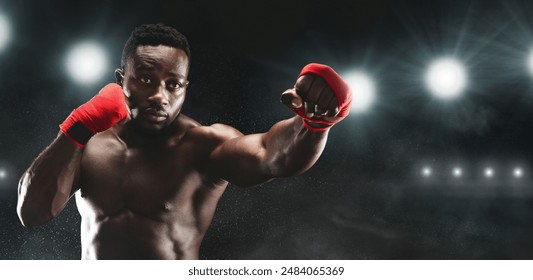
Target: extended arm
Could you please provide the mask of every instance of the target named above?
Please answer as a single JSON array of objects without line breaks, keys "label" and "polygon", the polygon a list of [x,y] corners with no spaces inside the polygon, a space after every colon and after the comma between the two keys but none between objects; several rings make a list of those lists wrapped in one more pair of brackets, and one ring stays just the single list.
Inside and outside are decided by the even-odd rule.
[{"label": "extended arm", "polygon": [[[212,173],[239,186],[245,187],[265,182],[276,177],[285,177],[302,173],[311,167],[321,155],[326,143],[328,131],[313,132],[304,127],[300,118],[298,116],[278,122],[267,133],[238,136],[224,142],[215,149],[211,155]],[[215,124],[211,129],[225,129]]]},{"label": "extended arm", "polygon": [[[297,116],[277,123],[266,133],[243,136],[237,132],[233,132],[233,137],[229,137],[218,146],[214,150],[211,156],[212,172],[222,178],[240,186],[249,186],[264,182],[276,177],[285,177],[299,174],[309,169],[319,158],[326,144],[329,128],[344,118],[348,113],[351,98],[349,89],[342,79],[329,67],[321,65],[317,73],[307,71],[305,67],[293,88],[288,90],[282,94],[282,102],[297,114]],[[325,70],[327,74],[334,73],[333,83],[341,83],[344,87],[340,90],[336,84],[332,85],[331,79],[323,76]],[[212,129],[224,130],[216,125]],[[338,93],[334,89],[342,92]]]}]

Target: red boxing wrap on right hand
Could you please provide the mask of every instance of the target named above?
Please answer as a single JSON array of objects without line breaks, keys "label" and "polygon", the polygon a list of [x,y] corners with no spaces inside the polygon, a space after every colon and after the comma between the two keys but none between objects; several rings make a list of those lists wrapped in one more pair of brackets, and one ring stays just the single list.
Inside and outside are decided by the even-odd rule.
[{"label": "red boxing wrap on right hand", "polygon": [[122,89],[118,84],[110,83],[102,89],[99,93],[86,103],[74,110],[60,126],[60,130],[72,141],[78,146],[83,147],[94,134],[107,130],[120,121],[128,117],[129,113],[128,107]]},{"label": "red boxing wrap on right hand", "polygon": [[339,74],[335,72],[332,68],[326,65],[315,63],[310,63],[303,68],[298,76],[298,78],[306,74],[314,74],[322,77],[331,88],[335,94],[338,104],[339,112],[336,117],[346,117],[350,111],[352,98],[351,90],[349,86]]},{"label": "red boxing wrap on right hand", "polygon": [[[303,68],[298,76],[298,78],[306,74],[314,74],[323,78],[334,93],[338,103],[339,113],[334,117],[342,118],[346,117],[349,113],[351,107],[352,97],[352,93],[351,89],[344,79],[330,67],[326,65],[315,63],[310,63]],[[302,117],[303,121],[305,127],[313,131],[323,131],[328,129],[339,121],[333,122],[319,119],[309,118],[306,115],[303,106],[293,111],[301,117]],[[327,125],[320,128],[309,126],[306,121]]]}]

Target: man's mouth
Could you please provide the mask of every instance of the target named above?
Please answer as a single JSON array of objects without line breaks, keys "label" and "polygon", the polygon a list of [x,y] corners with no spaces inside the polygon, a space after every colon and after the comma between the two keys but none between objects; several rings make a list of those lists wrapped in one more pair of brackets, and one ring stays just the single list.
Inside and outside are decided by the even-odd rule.
[{"label": "man's mouth", "polygon": [[165,111],[154,109],[156,108],[148,108],[144,110],[143,111],[142,116],[147,120],[153,122],[161,122],[165,121],[168,117],[168,115]]}]

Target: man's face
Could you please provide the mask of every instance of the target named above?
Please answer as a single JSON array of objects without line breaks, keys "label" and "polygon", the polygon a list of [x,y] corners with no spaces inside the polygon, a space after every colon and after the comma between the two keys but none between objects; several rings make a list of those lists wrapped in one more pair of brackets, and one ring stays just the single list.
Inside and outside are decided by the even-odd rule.
[{"label": "man's face", "polygon": [[177,118],[180,112],[185,99],[189,64],[188,58],[186,54],[183,50],[167,46],[158,45],[160,46],[138,46],[134,54],[128,60],[124,68],[123,90],[129,99],[132,116],[132,121],[136,122],[140,128],[150,131],[159,131],[166,127]]}]

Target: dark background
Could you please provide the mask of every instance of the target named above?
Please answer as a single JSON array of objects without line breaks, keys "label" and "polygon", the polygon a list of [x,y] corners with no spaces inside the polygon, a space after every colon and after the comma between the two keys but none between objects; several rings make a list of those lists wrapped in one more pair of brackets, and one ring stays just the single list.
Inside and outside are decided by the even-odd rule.
[{"label": "dark background", "polygon": [[[6,171],[6,177],[0,180],[0,259],[80,259],[79,217],[73,200],[56,220],[30,230],[21,226],[16,215],[17,183],[20,175],[57,134],[59,125],[71,110],[87,100],[105,84],[113,80],[113,69],[119,66],[122,47],[132,29],[140,24],[162,22],[174,26],[189,38],[192,54],[190,82],[184,113],[207,125],[217,122],[228,123],[245,133],[264,132],[275,122],[293,115],[279,103],[280,93],[292,85],[300,69],[308,62],[326,63],[341,73],[361,68],[374,78],[377,88],[377,99],[371,110],[363,114],[353,114],[332,129],[327,147],[319,162],[304,175],[280,179],[256,187],[241,189],[231,185],[221,199],[214,220],[201,248],[202,259],[533,259],[533,187],[531,183],[533,80],[525,62],[533,45],[533,5],[528,1],[398,1],[375,0],[353,1],[154,1],[0,1],[0,11],[10,18],[13,36],[7,48],[0,52],[0,168]],[[65,70],[64,57],[70,46],[86,38],[102,42],[112,60],[105,79],[89,87],[72,82]],[[469,84],[463,96],[451,102],[439,102],[424,87],[423,74],[432,58],[452,54],[464,62],[469,74]],[[460,181],[448,175],[454,163],[463,166],[466,174]],[[495,168],[496,174],[491,181],[480,176],[482,169],[489,164]],[[518,180],[507,174],[516,165],[524,167],[524,177]],[[422,179],[419,171],[425,165],[433,166],[435,177]]]}]

